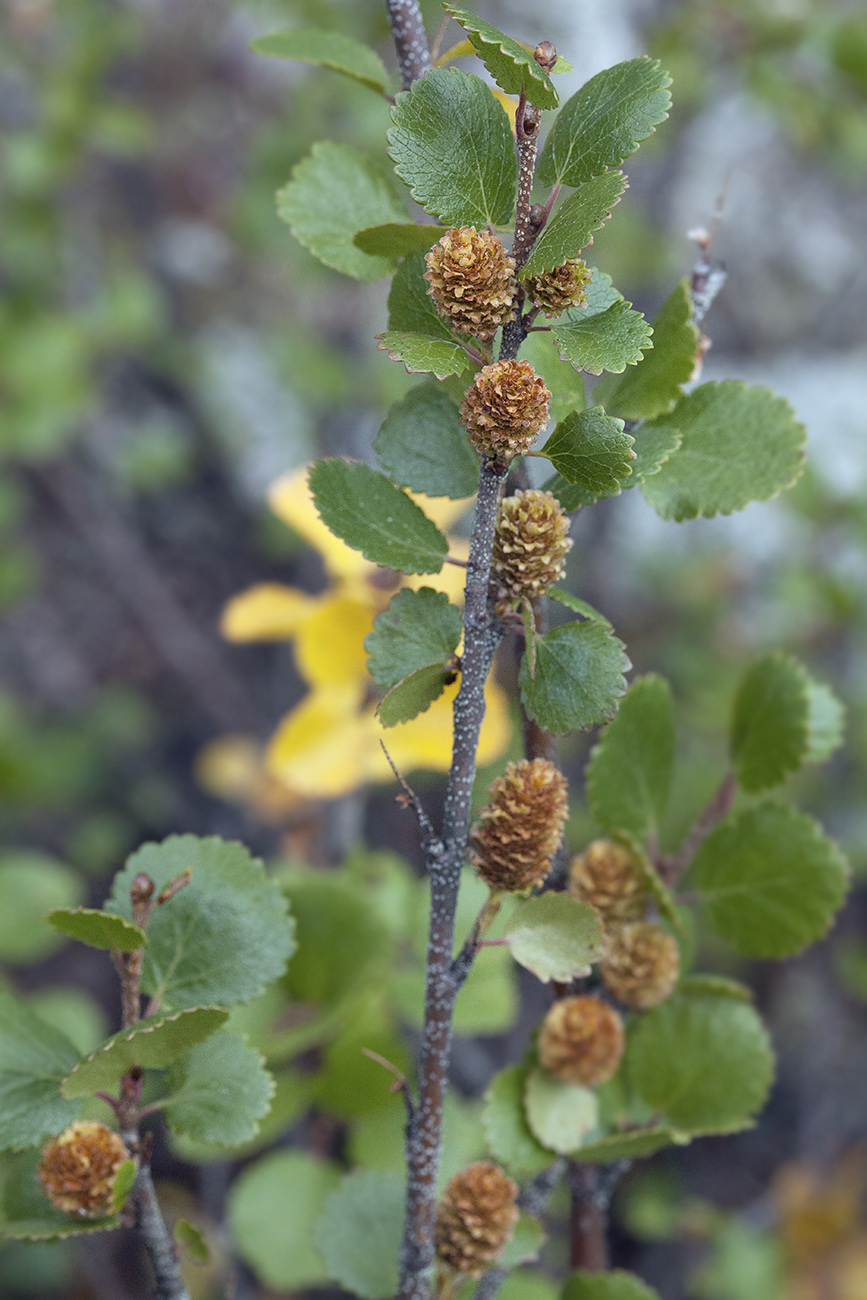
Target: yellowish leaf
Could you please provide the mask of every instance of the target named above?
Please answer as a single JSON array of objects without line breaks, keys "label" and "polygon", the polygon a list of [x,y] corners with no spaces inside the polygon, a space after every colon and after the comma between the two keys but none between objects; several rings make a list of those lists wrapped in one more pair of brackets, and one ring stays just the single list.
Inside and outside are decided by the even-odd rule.
[{"label": "yellowish leaf", "polygon": [[320,606],[299,631],[296,640],[296,654],[299,671],[314,688],[337,686],[357,686],[367,678],[366,653],[363,640],[371,630],[377,606],[371,602],[362,603],[352,597],[330,596],[321,600]]},{"label": "yellowish leaf", "polygon": [[259,584],[231,599],[224,609],[221,622],[221,633],[229,640],[239,642],[263,640],[288,639],[295,635],[311,612],[315,609],[317,601],[305,593],[279,584]]}]

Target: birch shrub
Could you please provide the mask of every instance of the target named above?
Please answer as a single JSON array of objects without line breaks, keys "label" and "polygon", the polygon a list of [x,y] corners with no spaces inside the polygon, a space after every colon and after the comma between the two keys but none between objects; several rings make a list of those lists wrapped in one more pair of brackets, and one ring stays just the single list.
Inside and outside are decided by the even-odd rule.
[{"label": "birch shrub", "polygon": [[[587,258],[628,184],[622,165],[667,116],[670,80],[658,62],[638,57],[601,72],[560,107],[555,76],[564,63],[545,39],[532,51],[461,8],[445,5],[467,38],[431,67],[417,10],[396,0],[389,7],[404,87],[398,93],[375,52],[333,32],[295,29],[258,40],[259,52],[314,63],[353,78],[392,102],[387,148],[404,196],[373,162],[342,143],[317,142],[278,195],[278,209],[298,240],[326,265],[365,281],[393,276],[381,349],[422,379],[389,411],[373,446],[378,468],[332,456],[312,465],[308,492],[331,535],[382,573],[365,643],[385,748],[404,725],[454,696],[452,750],[442,825],[435,826],[405,781],[401,800],[415,815],[430,879],[422,883],[397,856],[360,850],[335,872],[285,866],[269,877],[240,845],[182,835],[138,850],[118,875],[104,909],[58,908],[47,920],[65,935],[110,952],[122,986],[123,1028],[85,1056],[13,993],[0,995],[0,1137],[6,1149],[3,1232],[38,1241],[137,1224],[153,1259],[159,1295],[186,1295],[174,1248],[153,1193],[143,1119],[160,1113],[176,1151],[198,1162],[254,1154],[231,1186],[228,1211],[234,1248],[266,1287],[294,1290],[332,1280],[365,1300],[507,1295],[574,1300],[651,1300],[656,1293],[631,1274],[608,1268],[603,1215],[612,1184],[632,1160],[757,1123],[773,1078],[773,1049],[747,986],[692,968],[688,913],[698,906],[719,938],[744,957],[787,959],[823,937],[844,897],[847,870],[838,848],[785,795],[789,776],[830,756],[841,740],[841,705],[790,655],[772,652],[745,666],[719,753],[719,787],[679,845],[664,838],[678,747],[671,688],[656,674],[630,681],[627,649],[606,617],[564,585],[570,514],[637,488],[666,522],[728,514],[790,487],[802,469],[804,433],[786,402],[764,388],[700,380],[704,319],[719,278],[705,251],[650,324]],[[551,1005],[524,1056],[495,1075],[482,1102],[447,1093],[451,1035],[505,1031],[517,1016],[517,966],[551,988]],[[487,679],[499,645],[518,639],[524,752],[495,779],[472,826],[471,801]],[[557,763],[556,737],[597,728],[584,788],[598,837],[568,862],[561,849],[569,790]],[[427,506],[478,495],[461,605],[437,588],[451,545]],[[528,1271],[545,1243],[547,1201],[564,1182],[573,1205],[568,1276]],[[312,1107],[333,1125],[326,1152],[314,1155],[304,1119]],[[196,1257],[208,1253],[200,1231],[182,1220],[173,1234]],[[451,62],[473,51],[496,86]],[[291,1124],[300,1141],[265,1150]],[[414,221],[410,196],[431,219]]]}]

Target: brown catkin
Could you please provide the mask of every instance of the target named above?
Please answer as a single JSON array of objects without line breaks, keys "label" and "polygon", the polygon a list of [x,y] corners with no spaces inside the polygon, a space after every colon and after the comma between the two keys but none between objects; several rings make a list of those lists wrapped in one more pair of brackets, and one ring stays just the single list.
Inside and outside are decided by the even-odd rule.
[{"label": "brown catkin", "polygon": [[515,260],[507,255],[496,235],[467,226],[449,230],[426,255],[428,290],[440,313],[457,333],[473,335],[482,340],[491,339],[498,327],[514,318],[515,278]]},{"label": "brown catkin", "polygon": [[538,1044],[540,1063],[545,1070],[567,1083],[595,1087],[608,1081],[617,1072],[624,1049],[624,1033],[622,1019],[617,1011],[599,998],[591,996],[574,996],[555,1001],[542,1023]]},{"label": "brown catkin", "polygon": [[120,1165],[130,1158],[130,1153],[119,1135],[101,1123],[94,1121],[78,1121],[44,1145],[37,1174],[46,1196],[53,1206],[62,1212],[90,1218],[100,1218],[112,1213],[115,1177]]},{"label": "brown catkin", "polygon": [[527,451],[547,423],[550,394],[543,380],[526,360],[505,360],[483,367],[466,393],[460,408],[460,417],[467,429],[472,442],[479,452],[493,460],[507,461]]},{"label": "brown catkin", "polygon": [[569,535],[569,518],[552,493],[534,489],[518,492],[502,501],[498,512],[492,558],[492,578],[495,586],[497,612],[502,615],[518,604],[523,597],[541,596],[564,575],[566,555],[573,545]]},{"label": "brown catkin", "polygon": [[552,859],[562,840],[563,826],[568,808],[567,783],[561,772],[548,759],[536,758],[508,764],[506,772],[491,785],[488,799],[472,832],[470,860],[480,876],[492,889],[513,892],[524,892],[541,883],[550,869]]},{"label": "brown catkin", "polygon": [[611,932],[598,966],[599,974],[605,986],[616,999],[633,1010],[647,1010],[667,998],[673,990],[679,974],[679,950],[673,937],[659,926],[645,921],[638,921],[621,926]]},{"label": "brown catkin", "polygon": [[499,1258],[512,1235],[519,1214],[516,1202],[518,1186],[496,1166],[488,1162],[478,1162],[453,1177],[446,1186],[438,1207],[435,1229],[435,1249],[438,1260],[453,1270],[477,1278]]},{"label": "brown catkin", "polygon": [[628,849],[612,840],[595,840],[579,855],[572,860],[569,872],[569,892],[594,907],[605,927],[642,919],[646,911],[649,898],[640,863]]},{"label": "brown catkin", "polygon": [[542,310],[547,318],[559,315],[570,307],[585,305],[587,292],[592,277],[589,269],[581,259],[572,259],[558,267],[535,276],[528,276],[523,282],[528,297]]}]

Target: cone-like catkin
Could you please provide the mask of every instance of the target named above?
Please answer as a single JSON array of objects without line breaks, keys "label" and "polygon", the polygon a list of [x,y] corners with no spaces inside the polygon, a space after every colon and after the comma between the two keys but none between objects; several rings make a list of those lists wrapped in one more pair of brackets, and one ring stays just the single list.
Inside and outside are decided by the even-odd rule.
[{"label": "cone-like catkin", "polygon": [[554,1003],[542,1023],[538,1044],[540,1063],[545,1070],[567,1083],[594,1087],[606,1082],[616,1073],[624,1050],[624,1035],[622,1019],[617,1011],[597,997],[576,996],[562,999]]},{"label": "cone-like catkin", "polygon": [[472,832],[471,862],[481,877],[491,888],[511,892],[523,892],[541,883],[550,869],[552,859],[560,844],[568,806],[567,783],[561,772],[548,759],[537,758],[508,764],[505,774],[492,784],[488,799]]},{"label": "cone-like catkin", "polygon": [[440,1262],[457,1271],[477,1278],[497,1259],[512,1236],[519,1214],[516,1202],[518,1186],[496,1166],[488,1162],[478,1162],[456,1175],[447,1184],[438,1207],[435,1231],[435,1250]]},{"label": "cone-like catkin", "polygon": [[646,1010],[658,1004],[670,995],[677,981],[679,970],[679,952],[675,940],[662,928],[649,922],[639,921],[621,926],[611,933],[598,966],[599,974],[610,993],[618,1000],[633,1010]]},{"label": "cone-like catkin", "polygon": [[586,293],[592,277],[589,269],[581,259],[572,259],[560,266],[536,276],[528,276],[524,282],[526,293],[547,317],[557,316],[572,306],[583,306],[586,301]]},{"label": "cone-like catkin", "polygon": [[522,597],[541,596],[564,575],[565,557],[573,545],[569,535],[569,519],[553,494],[531,488],[504,499],[499,508],[493,549],[492,575],[496,590],[497,612],[501,614],[515,607]]},{"label": "cone-like catkin", "polygon": [[605,926],[609,926],[637,920],[644,916],[649,899],[640,864],[628,849],[612,840],[596,840],[572,861],[569,873],[569,892],[593,906]]},{"label": "cone-like catkin", "polygon": [[62,1212],[92,1218],[100,1218],[112,1213],[115,1176],[120,1166],[130,1158],[130,1153],[119,1135],[101,1123],[94,1121],[80,1121],[73,1124],[57,1137],[44,1144],[38,1176],[46,1196],[53,1206]]},{"label": "cone-like catkin", "polygon": [[550,394],[543,380],[526,360],[505,360],[483,367],[466,393],[460,408],[460,416],[477,451],[492,459],[509,460],[527,451],[547,423]]},{"label": "cone-like catkin", "polygon": [[425,257],[428,268],[425,276],[430,286],[428,290],[440,313],[457,333],[474,335],[482,340],[491,338],[499,326],[514,318],[515,277],[515,261],[505,253],[499,238],[492,234],[466,226],[448,231]]}]

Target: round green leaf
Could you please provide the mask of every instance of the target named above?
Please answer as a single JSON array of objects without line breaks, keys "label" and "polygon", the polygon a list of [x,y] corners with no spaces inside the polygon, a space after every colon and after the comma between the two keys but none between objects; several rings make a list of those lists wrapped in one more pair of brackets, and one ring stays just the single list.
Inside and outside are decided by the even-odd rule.
[{"label": "round green leaf", "polygon": [[532,972],[543,982],[554,980],[564,982],[588,975],[593,962],[597,960],[604,944],[604,935],[596,913],[588,904],[561,893],[549,892],[519,904],[505,927],[505,936],[514,959]]},{"label": "round green leaf", "polygon": [[681,445],[682,437],[680,430],[664,425],[655,425],[645,424],[635,430],[633,450],[635,458],[632,463],[632,476],[623,485],[625,489],[639,486],[646,478],[658,473],[661,467]]},{"label": "round green leaf", "polygon": [[640,840],[658,830],[667,804],[673,769],[675,741],[673,714],[670,687],[661,677],[652,675],[634,680],[615,717],[603,732],[591,754],[587,772],[587,793],[592,815],[604,831],[628,830]]},{"label": "round green leaf", "polygon": [[147,938],[146,933],[127,919],[101,910],[80,907],[76,909],[60,909],[50,912],[45,919],[56,929],[68,937],[76,939],[98,949],[108,950],[113,949],[128,953],[146,946]]},{"label": "round green leaf", "polygon": [[699,330],[692,322],[692,302],[688,280],[684,279],[678,284],[653,321],[653,347],[635,367],[631,368],[620,377],[605,377],[594,391],[594,397],[609,413],[631,420],[652,419],[670,412],[682,392],[683,385],[689,381],[695,367]]},{"label": "round green leaf", "polygon": [[508,94],[519,95],[523,92],[527,102],[543,109],[557,108],[559,97],[547,73],[535,60],[532,53],[488,23],[466,10],[450,4],[444,4],[444,8],[466,31],[473,46],[497,84]]},{"label": "round green leaf", "polygon": [[196,1264],[204,1264],[209,1261],[210,1253],[206,1237],[202,1230],[186,1218],[178,1218],[175,1223],[173,1233],[175,1241],[184,1248],[189,1258]]},{"label": "round green leaf", "polygon": [[384,727],[390,727],[410,720],[426,710],[441,694],[453,676],[439,664],[432,664],[416,670],[387,692],[376,711]]},{"label": "round green leaf", "polygon": [[201,1007],[181,1011],[171,1015],[155,1015],[139,1021],[135,1026],[119,1031],[72,1069],[62,1081],[61,1092],[68,1099],[90,1096],[97,1091],[111,1091],[127,1071],[133,1067],[164,1069],[199,1043],[211,1037],[228,1018],[228,1012],[221,1008]]},{"label": "round green leaf", "polygon": [[278,214],[289,226],[297,240],[327,266],[361,280],[372,281],[392,275],[396,266],[396,258],[369,256],[354,244],[354,236],[359,230],[391,222],[406,221],[406,209],[396,200],[387,178],[369,160],[348,145],[323,141],[315,144],[310,154],[295,167],[290,181],[277,195]]},{"label": "round green leaf", "polygon": [[425,278],[426,264],[424,254],[419,251],[408,256],[401,262],[393,279],[388,299],[388,316],[389,331],[398,334],[418,334],[455,343],[455,338],[447,321],[439,315],[433,299],[428,292],[429,284]]},{"label": "round green leaf", "polygon": [[624,431],[623,421],[607,416],[600,405],[568,415],[555,429],[541,451],[550,460],[558,472],[569,484],[578,486],[595,495],[615,489],[631,475],[632,447],[634,439]]},{"label": "round green leaf", "polygon": [[430,213],[451,226],[473,225],[478,228],[507,225],[513,220],[517,195],[517,170],[512,133],[506,112],[483,81],[456,68],[432,69],[406,92],[399,94],[392,110],[393,128],[388,132],[389,149],[397,174],[408,184],[415,199]]},{"label": "round green leaf", "polygon": [[603,1273],[596,1273],[583,1270],[579,1270],[570,1274],[560,1300],[661,1300],[658,1293],[634,1275],[621,1270],[614,1270]]},{"label": "round green leaf", "polygon": [[587,246],[593,243],[593,234],[599,230],[610,217],[612,208],[618,203],[626,187],[626,179],[622,172],[614,171],[594,178],[563,202],[554,215],[546,224],[533,246],[532,252],[521,273],[521,279],[540,275],[564,264],[567,260],[577,258]]},{"label": "round green leaf", "polygon": [[722,821],[705,840],[694,861],[692,880],[701,893],[711,926],[735,948],[749,957],[789,958],[823,936],[843,901],[849,880],[846,862],[836,845],[824,836],[816,821],[786,805],[768,802]]},{"label": "round green leaf", "polygon": [[635,365],[651,346],[652,329],[640,313],[631,309],[631,304],[619,297],[617,301],[598,311],[589,304],[584,307],[572,307],[550,323],[560,356],[578,369],[593,374],[599,374],[603,371],[621,373],[627,365]]},{"label": "round green leaf", "polygon": [[60,941],[55,933],[44,924],[46,913],[54,909],[74,906],[82,895],[82,882],[75,872],[62,863],[44,854],[25,850],[16,850],[4,854],[0,860],[0,897],[4,901],[0,910],[0,960],[15,964],[36,960],[57,947]]},{"label": "round green leaf", "polygon": [[448,550],[446,538],[409,496],[383,475],[365,465],[332,458],[315,462],[308,478],[317,509],[324,523],[340,538],[372,562],[410,573],[439,573]]},{"label": "round green leaf", "polygon": [[378,92],[383,92],[388,82],[388,75],[379,56],[367,46],[337,31],[318,28],[295,28],[264,35],[250,43],[256,53],[322,66],[339,72]]},{"label": "round green leaf", "polygon": [[285,982],[290,995],[299,1002],[318,1008],[333,1008],[358,993],[363,994],[383,979],[391,953],[390,937],[370,898],[361,890],[339,876],[328,873],[299,870],[284,874],[280,879],[297,920],[299,949],[290,965]]},{"label": "round green leaf", "polygon": [[145,872],[154,882],[157,895],[173,879],[192,867],[191,882],[165,903],[156,907],[148,923],[143,972],[143,990],[172,1009],[249,1001],[283,973],[295,946],[293,923],[278,885],[266,875],[264,867],[240,843],[186,835],[170,837],[159,844],[147,844],[132,855],[116,878],[111,897],[111,911],[130,916],[130,887],[137,873]]},{"label": "round green leaf", "polygon": [[446,594],[423,586],[417,592],[406,588],[395,595],[386,609],[375,618],[372,630],[365,639],[369,671],[379,686],[393,687],[409,674],[429,665],[436,664],[444,667],[456,649],[462,632],[462,612],[450,602]]},{"label": "round green leaf", "polygon": [[845,715],[842,703],[828,686],[811,680],[808,687],[809,712],[808,717],[808,744],[807,761],[814,763],[824,763],[843,742]]},{"label": "round green leaf", "polygon": [[458,500],[471,496],[478,490],[479,458],[459,420],[457,407],[438,385],[427,381],[411,389],[407,396],[392,407],[375,440],[374,446],[379,464],[399,485],[432,497],[445,496]]},{"label": "round green leaf", "polygon": [[483,1122],[493,1157],[513,1174],[531,1176],[549,1167],[554,1157],[535,1137],[528,1123],[524,1102],[526,1083],[531,1066],[525,1063],[508,1067],[495,1076],[486,1094]]},{"label": "round green leaf", "polygon": [[554,734],[585,730],[611,718],[626,690],[624,673],[631,667],[623,645],[601,622],[565,623],[538,638],[534,679],[530,677],[527,656],[523,658],[520,671],[520,687],[523,702],[529,715]]},{"label": "round green leaf", "polygon": [[228,1203],[228,1223],[240,1255],[266,1285],[280,1291],[300,1289],[326,1281],[327,1274],[313,1242],[314,1226],[327,1196],[338,1182],[339,1175],[335,1166],[298,1151],[280,1151],[267,1156],[244,1169],[231,1188]]},{"label": "round green leaf", "polygon": [[542,1145],[562,1155],[568,1154],[580,1148],[588,1135],[599,1127],[599,1102],[594,1090],[578,1085],[565,1083],[540,1068],[533,1068],[526,1078],[524,1097],[527,1121],[534,1136]]},{"label": "round green leaf", "polygon": [[0,991],[0,1149],[22,1150],[62,1131],[79,1116],[79,1104],[60,1097],[60,1083],[78,1060],[79,1052],[63,1033],[45,1022],[10,994]]},{"label": "round green leaf", "polygon": [[506,1244],[496,1266],[509,1271],[525,1263],[530,1263],[537,1259],[546,1240],[546,1232],[539,1219],[521,1211],[511,1238]]},{"label": "round green leaf", "polygon": [[556,120],[540,156],[537,171],[538,179],[545,185],[565,184],[575,186],[616,166],[629,157],[666,117],[670,102],[670,79],[657,62],[644,56],[608,68],[592,78],[566,102]]},{"label": "round green leaf", "polygon": [[753,1007],[741,1001],[713,994],[676,994],[632,1024],[626,1055],[627,1074],[638,1095],[677,1128],[692,1131],[724,1131],[749,1119],[764,1106],[773,1076],[773,1057],[765,1028]]},{"label": "round green leaf", "polygon": [[641,487],[648,502],[663,519],[681,520],[732,513],[753,501],[766,501],[793,483],[803,470],[805,431],[787,402],[764,388],[748,386],[738,381],[704,384],[680,400],[665,418],[665,425],[679,428],[683,436],[680,448]]},{"label": "round green leaf", "polygon": [[363,1300],[391,1300],[398,1282],[398,1262],[402,1238],[405,1200],[404,1181],[399,1175],[380,1171],[358,1170],[343,1178],[338,1188],[327,1196],[314,1230],[314,1240],[331,1277]]},{"label": "round green leaf", "polygon": [[649,1157],[668,1145],[687,1145],[690,1140],[689,1136],[667,1127],[655,1127],[620,1133],[614,1133],[586,1144],[576,1151],[570,1153],[570,1159],[582,1163],[601,1164]]},{"label": "round green leaf", "polygon": [[355,245],[367,254],[390,257],[404,257],[416,251],[429,249],[443,234],[443,227],[431,224],[417,224],[406,222],[391,222],[358,231],[353,240]]},{"label": "round green leaf", "polygon": [[219,1032],[208,1040],[197,1045],[172,1064],[164,1079],[165,1099],[162,1108],[172,1130],[198,1141],[226,1146],[234,1146],[252,1139],[259,1130],[259,1121],[268,1113],[275,1088],[274,1079],[266,1069],[262,1055],[235,1033]]},{"label": "round green leaf", "polygon": [[440,380],[452,375],[460,375],[470,367],[470,360],[464,346],[453,341],[422,334],[389,331],[377,336],[379,350],[388,351],[390,360],[403,362],[408,373],[429,372]]},{"label": "round green leaf", "polygon": [[112,1207],[114,1213],[120,1213],[134,1185],[137,1174],[137,1164],[135,1160],[130,1158],[122,1162],[116,1171],[112,1191]]}]

